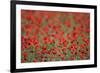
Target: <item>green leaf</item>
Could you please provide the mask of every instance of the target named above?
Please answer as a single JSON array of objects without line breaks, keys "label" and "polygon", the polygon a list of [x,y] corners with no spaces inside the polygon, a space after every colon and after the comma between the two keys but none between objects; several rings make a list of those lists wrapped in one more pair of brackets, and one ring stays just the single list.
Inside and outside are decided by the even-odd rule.
[{"label": "green leaf", "polygon": [[21,35],[24,36],[27,34],[25,32],[21,32]]}]

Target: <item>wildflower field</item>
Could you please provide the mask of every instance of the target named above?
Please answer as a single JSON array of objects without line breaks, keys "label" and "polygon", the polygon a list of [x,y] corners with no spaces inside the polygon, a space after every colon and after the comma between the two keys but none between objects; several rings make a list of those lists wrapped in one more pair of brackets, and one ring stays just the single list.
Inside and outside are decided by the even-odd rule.
[{"label": "wildflower field", "polygon": [[48,11],[30,10],[21,10],[21,61],[22,63],[37,62],[43,62],[60,61],[64,61],[79,60],[86,60],[90,58],[90,15],[89,13],[75,12],[64,12],[52,11]]}]

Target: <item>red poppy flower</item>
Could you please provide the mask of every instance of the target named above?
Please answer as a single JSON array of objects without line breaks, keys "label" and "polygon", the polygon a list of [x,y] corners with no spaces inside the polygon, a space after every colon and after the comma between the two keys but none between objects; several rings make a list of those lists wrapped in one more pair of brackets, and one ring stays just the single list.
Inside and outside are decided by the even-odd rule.
[{"label": "red poppy flower", "polygon": [[67,27],[71,27],[71,25],[72,25],[70,20],[66,20],[65,23],[65,24]]},{"label": "red poppy flower", "polygon": [[38,62],[38,60],[36,59],[34,59],[33,62]]},{"label": "red poppy flower", "polygon": [[21,62],[24,63],[27,61],[23,59],[22,58]]},{"label": "red poppy flower", "polygon": [[25,58],[29,55],[28,54],[27,52],[23,52],[22,54]]},{"label": "red poppy flower", "polygon": [[36,38],[34,41],[33,39],[33,44],[35,45],[39,44],[39,42]]},{"label": "red poppy flower", "polygon": [[42,18],[38,18],[37,20],[38,24],[41,24],[42,22]]},{"label": "red poppy flower", "polygon": [[48,47],[44,46],[43,45],[42,50],[47,50],[47,48]]}]

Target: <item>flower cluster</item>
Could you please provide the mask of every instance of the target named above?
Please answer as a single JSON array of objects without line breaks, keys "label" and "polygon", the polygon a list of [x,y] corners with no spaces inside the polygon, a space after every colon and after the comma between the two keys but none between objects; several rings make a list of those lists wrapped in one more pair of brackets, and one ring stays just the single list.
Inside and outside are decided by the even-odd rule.
[{"label": "flower cluster", "polygon": [[60,61],[77,60],[85,60],[90,58],[90,15],[89,13],[71,12],[64,12],[48,11],[44,11],[26,10],[21,10],[21,61],[22,63],[33,62],[41,62],[56,61]]}]

